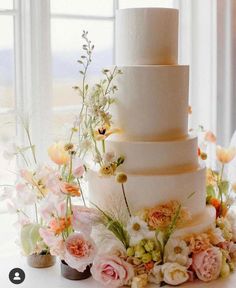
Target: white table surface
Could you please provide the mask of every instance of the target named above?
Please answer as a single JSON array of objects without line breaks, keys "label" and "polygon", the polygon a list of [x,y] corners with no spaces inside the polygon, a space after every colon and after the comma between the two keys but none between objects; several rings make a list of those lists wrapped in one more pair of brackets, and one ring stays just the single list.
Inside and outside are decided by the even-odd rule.
[{"label": "white table surface", "polygon": [[[105,287],[96,282],[91,278],[84,280],[80,281],[76,281],[68,280],[64,278],[60,275],[60,265],[58,260],[55,266],[49,268],[39,269],[32,268],[28,266],[24,257],[18,255],[14,256],[6,256],[0,255],[0,287],[3,288],[21,287],[22,288],[74,288],[72,287],[81,288],[103,288]],[[209,283],[198,282],[190,283],[181,286],[179,287],[190,288],[232,288],[236,287],[236,272],[226,279],[220,279],[216,281]],[[15,285],[10,282],[8,277],[9,271],[14,268],[19,268],[23,269],[26,275],[25,281],[23,283]],[[149,288],[153,288],[158,287],[155,285],[150,285]],[[163,287],[169,287],[168,285]]]}]

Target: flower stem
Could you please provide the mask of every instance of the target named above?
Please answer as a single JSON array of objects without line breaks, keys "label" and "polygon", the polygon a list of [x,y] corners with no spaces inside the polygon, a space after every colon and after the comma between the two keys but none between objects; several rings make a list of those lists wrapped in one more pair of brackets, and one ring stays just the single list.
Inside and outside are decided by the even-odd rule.
[{"label": "flower stem", "polygon": [[35,212],[36,222],[39,223],[38,218],[38,213],[37,204],[36,203],[34,204],[35,208]]},{"label": "flower stem", "polygon": [[124,185],[123,183],[121,184],[122,188],[123,196],[125,201],[126,207],[129,215],[131,218],[131,214],[128,203],[125,192]]},{"label": "flower stem", "polygon": [[102,150],[104,154],[105,152],[105,140],[102,140]]},{"label": "flower stem", "polygon": [[79,180],[77,177],[77,181],[80,189],[82,200],[85,208],[86,207],[87,207],[84,196],[83,191]]},{"label": "flower stem", "polygon": [[218,183],[218,187],[220,196],[220,204],[221,202],[219,214],[220,216],[222,213],[223,198],[222,187],[221,185],[223,177],[224,169],[224,164],[222,164],[222,166],[219,179]]}]

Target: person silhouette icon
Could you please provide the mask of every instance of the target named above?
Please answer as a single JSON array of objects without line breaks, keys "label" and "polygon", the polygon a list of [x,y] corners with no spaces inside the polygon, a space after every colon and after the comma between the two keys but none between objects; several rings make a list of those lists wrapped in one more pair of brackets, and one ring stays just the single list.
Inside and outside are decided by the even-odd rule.
[{"label": "person silhouette icon", "polygon": [[23,270],[19,268],[16,268],[12,269],[9,273],[9,280],[14,284],[21,284],[25,279],[25,274]]},{"label": "person silhouette icon", "polygon": [[20,273],[19,272],[15,272],[15,275],[13,279],[14,280],[20,281],[21,280],[20,275]]}]

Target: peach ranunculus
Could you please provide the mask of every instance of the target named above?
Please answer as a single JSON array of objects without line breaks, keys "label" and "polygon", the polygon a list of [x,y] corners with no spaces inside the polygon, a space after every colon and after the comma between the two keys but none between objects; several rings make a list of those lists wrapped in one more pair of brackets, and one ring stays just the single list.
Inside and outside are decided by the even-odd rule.
[{"label": "peach ranunculus", "polygon": [[65,244],[65,257],[64,259],[69,266],[79,271],[79,272],[83,272],[87,267],[88,265],[92,264],[93,261],[96,253],[96,247],[94,241],[87,235],[85,236],[84,234],[75,232],[72,234],[66,239]]},{"label": "peach ranunculus", "polygon": [[[149,226],[153,229],[164,229],[168,227],[171,223],[178,209],[180,204],[176,201],[171,201],[167,203],[159,205],[149,210],[148,214],[147,215],[147,219]],[[177,222],[177,226],[179,226],[183,223],[184,223],[190,219],[190,216],[188,212],[185,208],[181,208],[178,221]]]},{"label": "peach ranunculus", "polygon": [[71,184],[66,182],[62,182],[60,186],[61,190],[64,194],[67,194],[71,196],[80,196],[81,194],[79,186],[78,186],[75,184]]},{"label": "peach ranunculus", "polygon": [[193,254],[193,261],[192,266],[196,274],[199,279],[205,282],[208,282],[217,279],[220,275],[222,264],[222,254],[219,248],[213,247],[206,250],[196,254]]},{"label": "peach ranunculus", "polygon": [[216,138],[215,134],[211,131],[208,131],[205,133],[204,140],[211,143],[216,143]]},{"label": "peach ranunculus", "polygon": [[198,235],[192,236],[188,239],[185,240],[189,243],[189,245],[190,251],[194,253],[198,253],[206,250],[211,247],[210,240],[207,234],[203,233]]},{"label": "peach ranunculus", "polygon": [[59,235],[60,234],[66,229],[71,226],[71,218],[69,217],[62,217],[58,218],[52,218],[49,223],[50,231],[54,232],[55,235]]},{"label": "peach ranunculus", "polygon": [[216,150],[216,154],[218,161],[219,161],[223,164],[226,164],[232,161],[236,155],[236,148],[234,147],[224,148],[220,146],[217,146]]},{"label": "peach ranunculus", "polygon": [[95,258],[91,271],[93,278],[102,284],[111,288],[113,288],[120,287],[124,285],[127,285],[134,276],[134,273],[133,266],[119,257],[114,255],[100,255]]},{"label": "peach ranunculus", "polygon": [[59,142],[55,143],[48,148],[48,154],[52,161],[58,165],[63,165],[68,163],[70,158],[68,151],[66,151],[65,146],[66,145],[62,142]]}]

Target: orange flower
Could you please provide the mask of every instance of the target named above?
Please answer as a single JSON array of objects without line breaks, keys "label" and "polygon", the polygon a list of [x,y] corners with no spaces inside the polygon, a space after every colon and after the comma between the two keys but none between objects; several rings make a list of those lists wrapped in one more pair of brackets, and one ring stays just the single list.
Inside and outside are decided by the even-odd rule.
[{"label": "orange flower", "polygon": [[81,194],[79,186],[75,185],[76,184],[71,184],[66,182],[62,182],[61,186],[61,190],[62,192],[71,196],[80,196]]},{"label": "orange flower", "polygon": [[64,218],[54,218],[50,221],[49,226],[51,230],[52,231],[56,234],[54,235],[58,235],[60,234],[71,225],[71,218],[69,217],[70,218],[66,218],[62,217]]},{"label": "orange flower", "polygon": [[52,161],[56,163],[58,165],[63,165],[68,163],[70,158],[68,151],[66,151],[65,146],[66,145],[62,142],[58,142],[56,143],[55,143],[48,148],[48,154]]},{"label": "orange flower", "polygon": [[215,198],[211,198],[210,203],[211,205],[215,207],[216,210],[220,208],[221,204],[219,200]]},{"label": "orange flower", "polygon": [[206,132],[204,137],[205,141],[212,143],[216,143],[216,137],[213,132],[209,131]]},{"label": "orange flower", "polygon": [[236,155],[236,148],[234,147],[224,148],[220,146],[217,146],[216,153],[217,158],[222,164],[226,164],[232,161]]},{"label": "orange flower", "polygon": [[190,251],[194,253],[198,253],[206,250],[211,246],[210,241],[210,240],[207,234],[201,234],[199,235],[190,237],[189,241],[189,245]]}]

